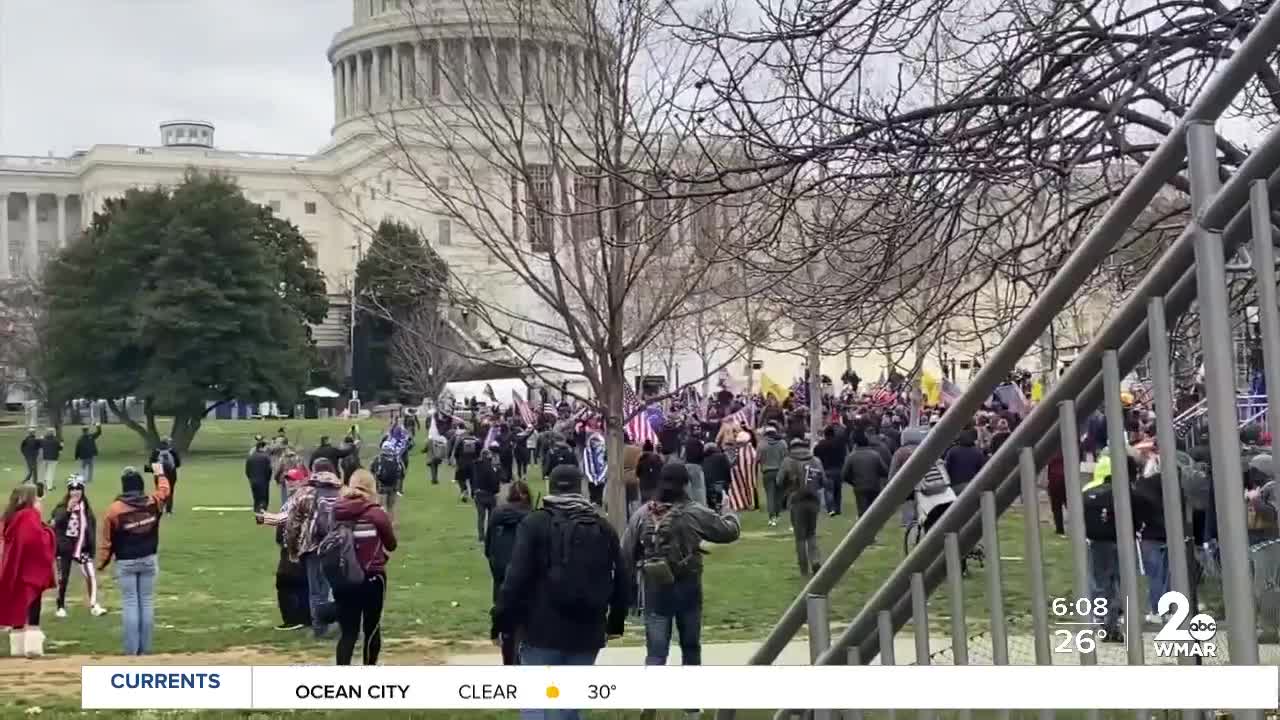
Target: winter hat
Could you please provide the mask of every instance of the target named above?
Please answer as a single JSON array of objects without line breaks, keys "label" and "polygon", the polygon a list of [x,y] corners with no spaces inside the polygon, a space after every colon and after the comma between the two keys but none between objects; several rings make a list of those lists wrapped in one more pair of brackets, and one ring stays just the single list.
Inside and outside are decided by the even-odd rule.
[{"label": "winter hat", "polygon": [[778,428],[772,423],[771,423],[764,428],[764,433],[769,436],[777,436],[779,432]]},{"label": "winter hat", "polygon": [[801,447],[808,448],[808,443],[804,439],[798,438],[794,438],[790,443],[789,447],[793,448],[797,448]]},{"label": "winter hat", "polygon": [[581,492],[583,476],[580,470],[575,465],[560,465],[551,471],[549,486],[552,493],[557,495],[568,494],[577,494]]},{"label": "winter hat", "polygon": [[68,478],[66,483],[67,489],[83,489],[85,486],[85,482],[82,476],[78,473],[73,473]]},{"label": "winter hat", "polygon": [[145,485],[143,477],[134,467],[126,467],[122,473],[121,478],[121,484],[122,494],[142,494],[145,489]]},{"label": "winter hat", "polygon": [[332,461],[327,458],[317,458],[313,464],[312,469],[314,473],[334,473],[335,469]]}]

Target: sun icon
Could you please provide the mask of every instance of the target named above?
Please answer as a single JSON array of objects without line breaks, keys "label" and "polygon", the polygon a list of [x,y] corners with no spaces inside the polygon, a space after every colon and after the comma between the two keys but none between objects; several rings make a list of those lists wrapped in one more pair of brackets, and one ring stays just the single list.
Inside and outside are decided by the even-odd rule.
[{"label": "sun icon", "polygon": [[546,691],[546,697],[549,699],[558,699],[560,695],[560,690],[555,684],[547,686]]}]

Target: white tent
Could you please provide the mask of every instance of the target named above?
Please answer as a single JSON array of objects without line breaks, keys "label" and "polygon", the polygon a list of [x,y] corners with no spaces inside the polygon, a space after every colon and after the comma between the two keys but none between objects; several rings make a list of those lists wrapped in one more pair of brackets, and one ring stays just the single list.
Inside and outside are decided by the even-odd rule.
[{"label": "white tent", "polygon": [[331,399],[338,398],[340,394],[326,387],[321,386],[307,391],[306,390],[305,395],[316,398]]},{"label": "white tent", "polygon": [[504,379],[456,382],[447,383],[442,394],[449,394],[460,404],[473,397],[482,404],[488,404],[494,401],[485,392],[486,385],[491,387],[497,402],[504,406],[512,404],[512,390],[522,398],[528,399],[528,387],[522,378],[508,378]]}]

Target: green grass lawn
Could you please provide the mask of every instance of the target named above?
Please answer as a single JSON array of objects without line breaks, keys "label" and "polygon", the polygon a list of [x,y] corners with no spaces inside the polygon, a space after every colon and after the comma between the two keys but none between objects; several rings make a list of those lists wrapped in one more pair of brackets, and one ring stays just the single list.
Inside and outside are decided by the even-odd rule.
[{"label": "green grass lawn", "polygon": [[[271,530],[255,525],[242,463],[255,434],[271,434],[281,421],[218,421],[205,423],[183,463],[177,488],[177,515],[163,519],[160,552],[161,572],[157,583],[155,653],[193,653],[201,661],[249,662],[244,647],[317,662],[331,662],[331,643],[316,644],[305,632],[282,633],[271,629],[279,622],[274,593],[274,571],[278,555]],[[389,589],[383,625],[389,663],[433,663],[449,652],[485,651],[491,588],[487,567],[476,543],[473,506],[459,503],[448,466],[442,467],[441,485],[429,485],[421,455],[415,455],[398,517],[399,548],[388,567]],[[768,528],[762,513],[745,514],[743,538],[737,544],[713,547],[706,563],[704,642],[759,639],[803,586],[795,566],[793,544],[787,527]],[[121,643],[118,598],[110,572],[101,579],[101,603],[114,612],[100,618],[89,617],[78,576],[68,594],[69,619],[53,619],[53,593],[44,596],[48,653],[70,659],[117,654]],[[832,621],[847,621],[902,557],[900,528],[888,528],[832,594]],[[119,471],[126,465],[142,466],[145,456],[138,436],[119,425],[106,426],[91,497],[99,515],[119,490]],[[1021,517],[1012,512],[1001,521],[1003,555],[1019,559],[1005,562],[1005,604],[1011,618],[1030,612]],[[1050,596],[1071,593],[1067,546],[1044,527]],[[21,428],[0,429],[0,467],[16,483],[24,469],[18,450]],[[306,446],[323,434],[340,436],[347,425],[337,420],[284,421],[292,438],[300,432]],[[966,583],[971,625],[979,631],[986,618],[983,578],[978,571]],[[821,523],[822,549],[827,553],[854,521],[849,494],[845,516]],[[940,594],[930,605],[936,634],[945,634],[946,597]],[[622,642],[642,643],[642,627],[631,624]],[[67,451],[57,471],[62,479],[75,468]],[[378,436],[382,426],[365,422],[365,438]],[[67,444],[70,449],[80,428],[67,427]],[[244,507],[240,510],[200,511],[197,507]],[[46,502],[46,514],[62,491]]]}]

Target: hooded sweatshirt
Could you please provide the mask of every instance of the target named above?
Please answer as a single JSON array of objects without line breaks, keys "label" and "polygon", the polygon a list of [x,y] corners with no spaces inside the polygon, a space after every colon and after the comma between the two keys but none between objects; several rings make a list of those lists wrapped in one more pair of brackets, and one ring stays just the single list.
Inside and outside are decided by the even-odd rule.
[{"label": "hooded sweatshirt", "polygon": [[361,566],[367,574],[384,574],[389,552],[394,552],[397,547],[397,539],[389,518],[381,506],[362,496],[341,497],[334,505],[334,521],[339,522],[349,522],[354,523],[353,535],[356,554]]},{"label": "hooded sweatshirt", "polygon": [[335,474],[328,472],[316,472],[311,474],[307,485],[298,490],[288,501],[289,508],[285,522],[285,547],[291,560],[296,562],[304,555],[314,552],[323,538],[319,530],[324,527],[317,528],[317,518],[332,511],[337,501],[342,482]]},{"label": "hooded sweatshirt", "polygon": [[758,456],[761,469],[764,473],[779,471],[788,454],[787,443],[777,433],[766,434],[764,442],[760,448]]},{"label": "hooded sweatshirt", "polygon": [[160,518],[170,493],[170,485],[166,476],[156,477],[156,487],[152,494],[146,495],[140,492],[130,492],[122,494],[109,506],[105,514],[97,554],[99,570],[105,569],[113,557],[122,560],[137,559],[157,554],[158,544]]},{"label": "hooded sweatshirt", "polygon": [[777,480],[786,493],[789,504],[806,501],[818,502],[818,497],[806,481],[806,466],[814,465],[821,470],[820,463],[815,463],[815,458],[810,448],[805,445],[797,445],[790,448],[787,459],[783,461]]}]

